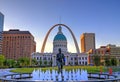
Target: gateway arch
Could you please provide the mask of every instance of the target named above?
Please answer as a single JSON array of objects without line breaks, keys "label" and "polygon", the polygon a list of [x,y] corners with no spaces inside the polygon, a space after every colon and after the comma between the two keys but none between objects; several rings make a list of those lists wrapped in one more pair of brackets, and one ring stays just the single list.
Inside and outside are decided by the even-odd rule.
[{"label": "gateway arch", "polygon": [[44,53],[44,51],[48,37],[50,33],[54,28],[58,26],[62,26],[68,29],[68,30],[72,36],[76,49],[77,53],[79,54],[80,53],[77,41],[75,37],[75,36],[72,31],[67,25],[63,24],[56,24],[50,28],[46,35],[42,46],[41,53]]}]

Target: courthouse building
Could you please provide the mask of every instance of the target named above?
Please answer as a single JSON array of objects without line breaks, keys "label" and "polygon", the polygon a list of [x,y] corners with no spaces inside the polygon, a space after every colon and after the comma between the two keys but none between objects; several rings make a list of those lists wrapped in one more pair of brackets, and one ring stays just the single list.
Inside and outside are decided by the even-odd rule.
[{"label": "courthouse building", "polygon": [[57,35],[54,37],[53,42],[53,52],[51,53],[42,53],[36,52],[32,53],[32,58],[36,59],[38,62],[41,61],[42,61],[43,66],[44,65],[46,61],[48,66],[52,61],[52,66],[56,66],[56,54],[58,53],[58,49],[61,48],[63,55],[64,53],[65,59],[65,65],[87,65],[88,57],[89,56],[85,53],[72,53],[68,52],[67,44],[67,40],[66,36],[62,33],[62,28],[63,27],[59,26]]}]

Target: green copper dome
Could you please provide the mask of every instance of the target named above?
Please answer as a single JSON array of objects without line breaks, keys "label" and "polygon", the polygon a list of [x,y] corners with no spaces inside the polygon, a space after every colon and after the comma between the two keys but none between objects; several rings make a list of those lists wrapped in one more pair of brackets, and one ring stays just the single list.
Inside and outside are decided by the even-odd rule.
[{"label": "green copper dome", "polygon": [[60,41],[58,40],[67,41],[66,37],[63,35],[62,31],[62,27],[60,25],[58,29],[59,30],[57,34],[54,38],[54,41]]},{"label": "green copper dome", "polygon": [[62,34],[58,34],[54,37],[54,41],[62,40],[63,41],[67,41],[66,37]]}]

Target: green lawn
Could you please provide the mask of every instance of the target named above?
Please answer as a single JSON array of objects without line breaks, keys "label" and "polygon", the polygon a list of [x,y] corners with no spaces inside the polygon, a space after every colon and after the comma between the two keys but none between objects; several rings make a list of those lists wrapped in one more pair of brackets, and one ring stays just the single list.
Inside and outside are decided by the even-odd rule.
[{"label": "green lawn", "polygon": [[[96,72],[100,72],[100,68],[101,68],[103,72],[107,70],[104,70],[104,67],[100,66],[95,67],[97,66],[64,66],[64,69],[70,71],[68,70],[76,69],[74,70],[79,69],[85,69],[89,72],[96,73]],[[31,72],[35,69],[40,69],[40,68],[16,68],[13,70],[11,70],[11,72],[22,73],[33,73]],[[41,68],[42,71],[43,70],[44,71],[49,69],[50,70],[54,69],[57,70],[57,67],[44,67],[46,68]]]}]

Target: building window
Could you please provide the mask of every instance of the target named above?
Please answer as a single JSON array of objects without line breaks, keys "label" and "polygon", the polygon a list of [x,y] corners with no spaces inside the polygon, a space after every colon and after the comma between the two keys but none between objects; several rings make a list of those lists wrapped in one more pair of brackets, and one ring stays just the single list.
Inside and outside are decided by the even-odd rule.
[{"label": "building window", "polygon": [[39,60],[39,57],[37,57],[37,60]]},{"label": "building window", "polygon": [[81,63],[84,65],[84,62]]},{"label": "building window", "polygon": [[87,57],[84,58],[87,60]]},{"label": "building window", "polygon": [[81,62],[78,63],[81,64]]},{"label": "building window", "polygon": [[70,59],[73,60],[73,58]]},{"label": "building window", "polygon": [[44,57],[44,60],[46,60],[46,57]]},{"label": "building window", "polygon": [[82,57],[82,60],[84,60],[84,57]]},{"label": "building window", "polygon": [[81,60],[81,57],[79,57],[79,60]]},{"label": "building window", "polygon": [[50,58],[47,59],[50,60]]},{"label": "building window", "polygon": [[76,56],[74,59],[77,60]]}]

